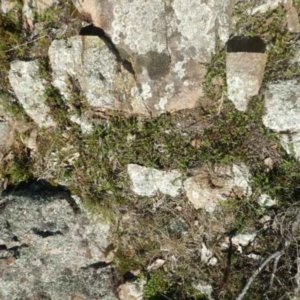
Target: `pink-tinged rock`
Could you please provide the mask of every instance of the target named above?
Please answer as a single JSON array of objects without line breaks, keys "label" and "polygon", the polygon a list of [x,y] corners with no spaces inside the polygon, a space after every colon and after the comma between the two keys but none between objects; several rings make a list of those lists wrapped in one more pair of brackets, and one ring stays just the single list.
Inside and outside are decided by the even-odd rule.
[{"label": "pink-tinged rock", "polygon": [[206,1],[192,0],[188,1],[184,0],[165,1],[157,0],[148,1],[142,0],[129,1],[109,0],[102,1],[90,0],[73,0],[74,4],[82,15],[92,22],[96,26],[100,27],[111,40],[122,57],[130,62],[134,71],[138,89],[132,89],[132,94],[139,94],[141,98],[135,105],[145,114],[145,106],[149,115],[156,116],[166,112],[172,112],[184,109],[191,109],[205,100],[202,84],[212,55],[215,51],[217,39],[224,45],[228,39],[230,34],[231,14],[234,0],[214,0]]},{"label": "pink-tinged rock", "polygon": [[262,53],[236,52],[227,53],[226,60],[226,71],[228,91],[228,97],[234,104],[236,108],[241,111],[246,111],[250,98],[258,94],[260,89],[264,74],[265,67],[267,60],[267,54]]},{"label": "pink-tinged rock", "polygon": [[300,28],[298,18],[298,12],[296,8],[295,7],[291,7],[287,12],[286,14],[287,18],[287,22],[288,30],[293,33],[296,33],[300,31]]},{"label": "pink-tinged rock", "polygon": [[209,213],[213,213],[223,200],[224,201],[231,196],[242,198],[243,197],[249,196],[253,193],[249,184],[250,174],[248,169],[245,165],[241,164],[239,165],[224,165],[217,166],[213,169],[208,166],[204,166],[195,173],[197,174],[185,180],[184,185],[184,189],[187,197],[195,209],[203,209]]}]

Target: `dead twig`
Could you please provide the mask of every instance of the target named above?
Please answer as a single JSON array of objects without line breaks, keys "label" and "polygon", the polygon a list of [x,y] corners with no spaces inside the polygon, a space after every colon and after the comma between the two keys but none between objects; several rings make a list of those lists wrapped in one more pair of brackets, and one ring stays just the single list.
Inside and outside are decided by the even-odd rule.
[{"label": "dead twig", "polygon": [[38,40],[39,40],[48,36],[48,34],[41,36],[31,41],[26,42],[22,44],[18,45],[2,52],[6,53],[12,51],[23,46],[25,46],[29,44],[33,43]]},{"label": "dead twig", "polygon": [[237,300],[242,300],[246,294],[252,283],[257,276],[265,267],[268,263],[274,259],[278,259],[278,261],[283,254],[288,245],[284,245],[286,246],[282,249],[277,251],[264,260],[264,261],[259,267],[252,275],[247,282],[245,286],[242,291],[236,299]]}]

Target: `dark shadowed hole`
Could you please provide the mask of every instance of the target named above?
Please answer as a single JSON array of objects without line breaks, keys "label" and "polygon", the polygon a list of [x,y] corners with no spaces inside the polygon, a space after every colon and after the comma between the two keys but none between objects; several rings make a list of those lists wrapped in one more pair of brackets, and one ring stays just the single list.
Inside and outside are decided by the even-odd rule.
[{"label": "dark shadowed hole", "polygon": [[226,44],[228,53],[241,52],[264,53],[266,50],[266,46],[262,39],[258,36],[254,37],[249,37],[237,36],[228,40],[227,45]]}]

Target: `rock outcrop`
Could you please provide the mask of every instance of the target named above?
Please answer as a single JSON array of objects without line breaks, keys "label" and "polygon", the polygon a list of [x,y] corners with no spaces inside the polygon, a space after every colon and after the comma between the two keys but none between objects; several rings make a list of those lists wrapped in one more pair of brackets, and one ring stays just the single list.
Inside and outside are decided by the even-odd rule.
[{"label": "rock outcrop", "polygon": [[[72,208],[67,200],[59,195],[52,194],[51,198],[43,196],[9,196],[1,198],[0,207],[1,211],[0,218],[0,298],[4,300],[25,299],[81,299],[98,299],[113,300],[117,299],[112,292],[112,270],[108,263],[106,255],[109,251],[110,244],[109,239],[110,225],[98,222],[78,207],[74,212],[76,205]],[[34,189],[29,192],[34,195]]]},{"label": "rock outcrop", "polygon": [[97,109],[101,110],[110,109],[123,111],[127,112],[147,114],[147,109],[143,106],[141,97],[138,92],[138,88],[133,75],[125,68],[103,40],[96,36],[75,36],[65,40],[54,40],[49,49],[49,57],[53,73],[53,85],[59,89],[66,101],[70,103],[74,95],[78,96],[74,91],[74,82],[78,82],[79,87],[75,87],[81,91],[83,97],[85,97],[91,109]]},{"label": "rock outcrop", "polygon": [[216,0],[207,2],[199,1],[187,2],[182,0],[168,1],[137,1],[123,2],[112,0],[102,2],[90,0],[91,1],[73,0],[74,4],[83,15],[88,17],[93,24],[103,30],[116,47],[123,59],[130,62],[134,71],[139,89],[132,94],[139,93],[143,104],[152,115],[157,115],[169,111],[174,111],[187,108],[193,108],[204,97],[202,84],[206,71],[205,64],[209,62],[211,56],[215,51],[216,44],[218,37],[224,45],[230,35],[230,17],[233,0],[226,0],[221,2]]}]

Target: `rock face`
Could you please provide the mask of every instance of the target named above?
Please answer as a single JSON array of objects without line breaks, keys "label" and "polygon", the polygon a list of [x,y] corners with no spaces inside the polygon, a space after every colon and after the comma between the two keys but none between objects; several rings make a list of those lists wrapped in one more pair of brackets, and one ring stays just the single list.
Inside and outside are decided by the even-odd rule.
[{"label": "rock face", "polygon": [[58,196],[52,198],[38,197],[27,197],[9,196],[1,199],[0,230],[0,282],[0,298],[4,300],[25,299],[101,299],[110,300],[117,299],[112,292],[111,269],[105,262],[106,258],[105,252],[109,246],[108,238],[110,228],[109,224],[102,224],[95,221],[83,211],[74,211],[66,200]]},{"label": "rock face", "polygon": [[266,112],[262,119],[265,126],[279,133],[280,135],[282,145],[288,154],[293,154],[298,159],[300,156],[300,125],[299,121],[300,113],[300,87],[296,80],[287,81],[276,83],[272,83],[268,85],[268,89],[265,94],[265,108]]},{"label": "rock face", "polygon": [[53,85],[58,88],[66,100],[70,102],[74,95],[74,82],[78,82],[78,86],[91,108],[104,110],[109,109],[121,110],[134,113],[138,112],[147,114],[146,107],[143,106],[133,74],[126,70],[108,47],[103,40],[96,36],[75,36],[65,40],[54,40],[49,49],[49,57],[53,73]]},{"label": "rock face", "polygon": [[[187,108],[193,108],[203,96],[202,83],[206,70],[203,64],[208,62],[215,49],[217,36],[224,45],[230,35],[230,17],[232,5],[234,1],[230,0],[197,1],[187,2],[183,0],[165,1],[156,0],[152,1],[129,1],[125,2],[114,0],[109,0],[104,2],[94,1],[73,0],[74,4],[83,15],[88,16],[94,24],[104,30],[117,48],[122,58],[131,62],[138,83],[140,96],[144,106],[154,115],[168,111],[172,111]],[[133,95],[138,91],[132,89]]]},{"label": "rock face", "polygon": [[129,176],[131,180],[132,184],[132,190],[137,194],[143,196],[153,196],[160,192],[174,197],[179,195],[182,185],[182,174],[178,171],[174,170],[172,171],[160,171],[156,169],[143,167],[135,164],[129,164],[127,168]]},{"label": "rock face", "polygon": [[218,166],[213,170],[207,167],[204,167],[197,172],[198,174],[187,179],[184,183],[184,189],[188,199],[196,209],[204,209],[208,212],[214,212],[220,201],[225,200],[230,196],[242,197],[246,196],[250,196],[252,192],[249,184],[250,174],[248,168],[244,165],[234,165],[230,166]]},{"label": "rock face", "polygon": [[234,104],[236,108],[241,111],[246,111],[248,103],[251,97],[257,95],[259,91],[263,78],[265,66],[267,61],[267,55],[263,53],[254,53],[239,52],[235,53],[227,53],[226,60],[226,72],[228,91],[228,97]]},{"label": "rock face", "polygon": [[56,125],[55,121],[54,121],[50,115],[50,108],[46,105],[45,84],[42,79],[39,73],[39,68],[38,61],[34,60],[28,61],[15,61],[11,64],[11,68],[9,72],[9,80],[12,87],[18,99],[22,105],[27,114],[41,127],[52,127]]}]

